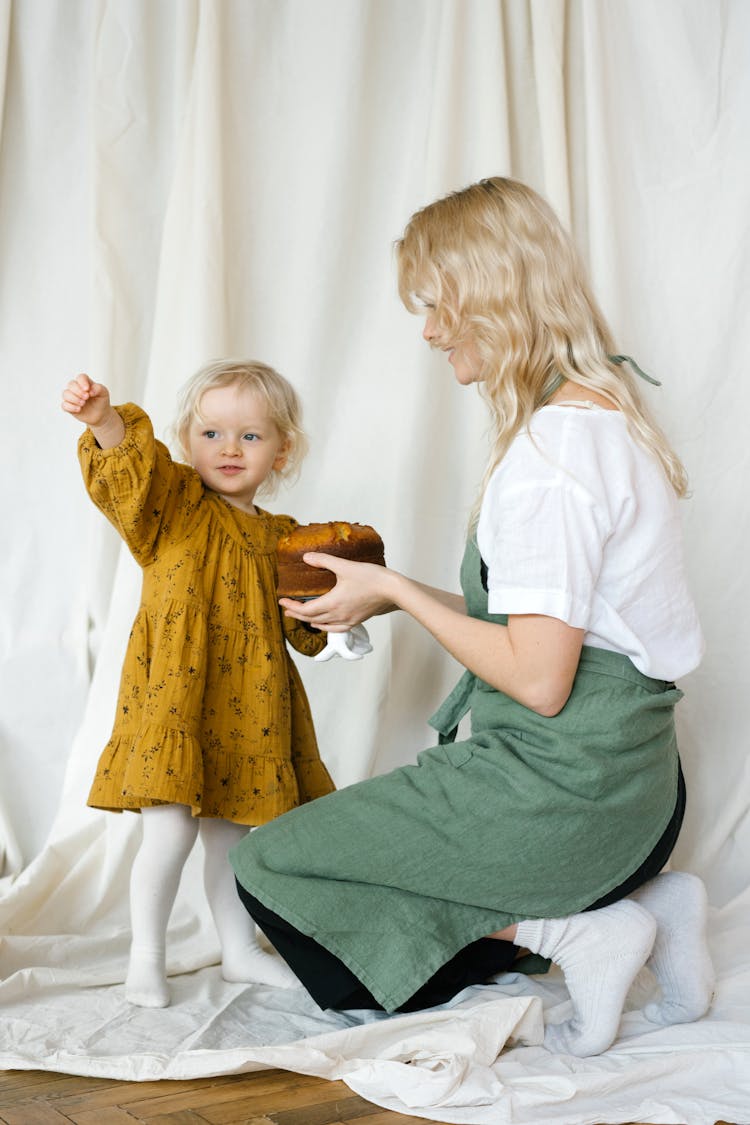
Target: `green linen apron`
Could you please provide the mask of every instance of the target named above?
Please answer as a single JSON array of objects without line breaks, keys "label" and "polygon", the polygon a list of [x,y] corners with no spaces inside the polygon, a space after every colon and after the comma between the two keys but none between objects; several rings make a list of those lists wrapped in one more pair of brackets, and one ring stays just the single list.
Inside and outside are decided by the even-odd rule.
[{"label": "green linen apron", "polygon": [[[669,821],[676,802],[678,761],[672,709],[682,694],[674,685],[642,675],[625,655],[584,646],[570,698],[560,713],[550,719],[536,714],[468,672],[429,722],[440,732],[440,744],[418,755],[417,763],[353,785],[293,810],[252,833],[229,853],[239,882],[265,905],[343,960],[388,1012],[399,1007],[450,958],[470,942],[524,918],[566,916],[588,906],[622,883],[648,857]],[[470,539],[460,572],[468,614],[504,626],[508,618],[488,613],[478,548]],[[460,718],[470,711],[472,728],[466,741],[453,741]]]}]

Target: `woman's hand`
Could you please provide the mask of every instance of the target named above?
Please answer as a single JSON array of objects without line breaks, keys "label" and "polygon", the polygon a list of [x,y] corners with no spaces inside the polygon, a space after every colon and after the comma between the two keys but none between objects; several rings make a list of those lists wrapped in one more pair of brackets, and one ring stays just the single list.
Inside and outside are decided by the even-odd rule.
[{"label": "woman's hand", "polygon": [[557,619],[538,615],[511,615],[506,626],[468,616],[462,597],[422,585],[386,567],[354,562],[315,552],[304,555],[305,563],[331,570],[337,577],[337,585],[328,593],[305,603],[283,598],[280,603],[288,615],[328,632],[344,632],[371,616],[397,608],[405,611],[428,630],[453,657],[487,683],[543,716],[554,716],[563,708],[572,689],[585,631],[574,628]]},{"label": "woman's hand", "polygon": [[125,434],[124,425],[120,416],[111,404],[107,387],[92,380],[88,375],[81,373],[69,382],[63,391],[61,406],[64,411],[74,415],[80,421],[89,426],[101,448],[110,448],[119,444]]},{"label": "woman's hand", "polygon": [[391,611],[396,607],[391,590],[399,575],[385,567],[374,564],[357,562],[318,552],[309,552],[304,555],[304,562],[311,566],[331,570],[336,576],[336,586],[325,594],[305,602],[284,598],[279,601],[287,615],[327,632],[343,632],[375,615]]}]

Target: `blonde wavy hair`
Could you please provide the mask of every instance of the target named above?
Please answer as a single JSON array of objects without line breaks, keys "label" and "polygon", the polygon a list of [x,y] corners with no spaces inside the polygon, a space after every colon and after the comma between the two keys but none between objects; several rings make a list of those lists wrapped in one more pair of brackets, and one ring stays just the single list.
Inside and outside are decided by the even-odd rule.
[{"label": "blonde wavy hair", "polygon": [[302,426],[302,405],[298,394],[291,384],[273,368],[259,361],[244,359],[218,359],[204,365],[186,382],[179,392],[176,415],[169,429],[169,436],[185,461],[190,462],[188,431],[194,419],[201,420],[200,405],[203,395],[210,389],[232,386],[250,390],[262,396],[268,405],[269,416],[287,442],[286,461],[282,467],[273,469],[268,477],[258,489],[258,495],[273,496],[282,480],[289,482],[295,479],[309,448],[307,438]]},{"label": "blonde wavy hair", "polygon": [[480,360],[480,390],[491,408],[493,437],[491,453],[473,519],[490,476],[521,429],[529,426],[532,416],[555,387],[555,379],[560,376],[601,394],[624,412],[631,435],[657,458],[678,497],[687,494],[686,470],[644,404],[632,374],[610,358],[615,350],[610,330],[594,298],[573,242],[548,204],[528,186],[511,179],[492,176],[431,203],[413,215],[396,247],[399,291],[403,303],[413,313],[434,307],[440,344],[472,344]]}]

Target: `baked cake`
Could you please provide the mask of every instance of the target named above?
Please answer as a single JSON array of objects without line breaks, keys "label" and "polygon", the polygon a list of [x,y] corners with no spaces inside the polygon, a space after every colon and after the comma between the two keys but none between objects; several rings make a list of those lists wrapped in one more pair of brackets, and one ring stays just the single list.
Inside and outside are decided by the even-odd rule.
[{"label": "baked cake", "polygon": [[329,554],[356,561],[385,565],[383,540],[370,525],[337,521],[333,522],[299,525],[290,533],[279,540],[277,548],[278,558],[278,596],[299,599],[316,597],[328,592],[335,585],[336,577],[331,571],[310,566],[302,561],[302,555],[311,551]]}]

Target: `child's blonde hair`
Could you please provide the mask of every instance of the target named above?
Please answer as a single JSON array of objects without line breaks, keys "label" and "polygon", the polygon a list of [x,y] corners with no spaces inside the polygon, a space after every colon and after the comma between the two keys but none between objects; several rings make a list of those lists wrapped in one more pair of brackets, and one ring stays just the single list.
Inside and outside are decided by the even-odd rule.
[{"label": "child's blonde hair", "polygon": [[170,428],[170,434],[184,460],[189,461],[188,429],[195,418],[201,419],[200,402],[205,393],[214,388],[234,386],[256,392],[264,398],[268,406],[269,416],[287,442],[286,459],[281,468],[274,468],[258,490],[258,495],[273,495],[282,479],[289,482],[296,477],[308,449],[308,441],[302,426],[302,408],[299,396],[291,384],[273,368],[259,361],[243,359],[220,359],[208,363],[199,369],[180,390],[176,415]]},{"label": "child's blonde hair", "polygon": [[529,425],[533,414],[553,388],[558,375],[598,392],[624,412],[631,435],[655,455],[678,496],[687,494],[686,470],[644,405],[632,375],[610,357],[615,350],[611,332],[595,300],[572,241],[548,204],[534,191],[518,181],[493,176],[438,200],[413,215],[396,247],[400,298],[411,312],[424,312],[425,304],[434,308],[441,341],[457,345],[470,341],[480,358],[482,381],[479,388],[489,404],[493,420],[493,446],[481,492],[518,432]]}]

